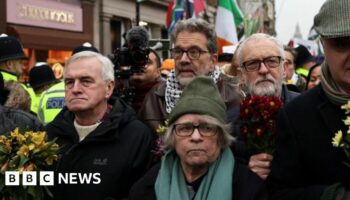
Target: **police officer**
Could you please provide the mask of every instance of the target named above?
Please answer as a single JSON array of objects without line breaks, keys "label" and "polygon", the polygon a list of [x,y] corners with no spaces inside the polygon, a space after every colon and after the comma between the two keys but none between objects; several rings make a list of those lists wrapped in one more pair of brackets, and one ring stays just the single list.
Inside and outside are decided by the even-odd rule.
[{"label": "police officer", "polygon": [[3,76],[5,82],[6,81],[12,80],[14,81],[18,81],[18,77],[22,74],[24,65],[23,66],[23,61],[28,58],[24,54],[21,43],[15,37],[6,35],[7,34],[1,34],[0,37],[0,71]]},{"label": "police officer", "polygon": [[31,112],[32,112],[37,115],[38,113],[38,109],[40,98],[42,93],[56,83],[56,79],[53,71],[49,65],[47,63],[43,62],[39,62],[35,64],[35,66],[30,70],[29,75],[29,82],[31,87],[34,91],[34,93],[31,93]]},{"label": "police officer", "polygon": [[[28,59],[24,53],[23,50],[21,43],[15,37],[6,35],[7,34],[1,34],[0,37],[0,73],[2,74],[4,81],[18,81],[18,78],[22,75],[24,66],[23,62]],[[35,94],[32,88],[28,87],[27,87],[23,84],[21,84],[23,88],[27,91],[30,97],[34,96]]]},{"label": "police officer", "polygon": [[41,121],[42,123],[46,124],[52,121],[65,105],[64,101],[65,93],[64,82],[62,81],[52,86],[47,90],[42,93],[38,106],[38,117]]}]

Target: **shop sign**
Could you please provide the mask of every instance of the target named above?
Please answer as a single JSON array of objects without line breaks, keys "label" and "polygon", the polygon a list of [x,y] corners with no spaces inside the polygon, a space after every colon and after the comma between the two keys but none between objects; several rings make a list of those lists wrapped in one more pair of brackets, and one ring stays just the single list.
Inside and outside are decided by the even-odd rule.
[{"label": "shop sign", "polygon": [[72,5],[65,3],[50,1],[26,0],[7,0],[7,22],[10,23],[41,27],[66,30],[73,31],[83,31],[82,22],[82,9],[80,6]]}]

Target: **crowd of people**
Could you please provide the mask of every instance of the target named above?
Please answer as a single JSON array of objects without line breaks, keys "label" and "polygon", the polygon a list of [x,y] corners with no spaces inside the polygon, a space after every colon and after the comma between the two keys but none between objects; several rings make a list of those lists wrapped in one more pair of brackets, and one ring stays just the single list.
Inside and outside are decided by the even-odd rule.
[{"label": "crowd of people", "polygon": [[[45,130],[50,140],[55,138],[60,148],[58,158],[51,169],[57,173],[100,173],[100,184],[59,184],[49,187],[54,197],[48,196],[44,199],[67,200],[85,199],[176,200],[214,200],[218,199],[251,200],[350,200],[349,135],[349,120],[344,109],[350,98],[350,2],[346,0],[326,0],[314,19],[314,27],[319,35],[324,51],[324,58],[316,58],[302,45],[296,48],[283,45],[276,37],[263,33],[256,33],[242,40],[232,54],[219,55],[215,30],[209,23],[201,19],[187,19],[178,22],[171,33],[172,48],[170,49],[171,57],[163,62],[156,50],[149,49],[146,63],[143,69],[132,74],[128,79],[128,84],[136,89],[134,102],[125,102],[120,96],[123,85],[115,76],[114,65],[110,58],[100,53],[97,48],[85,44],[74,49],[71,57],[66,61],[62,79],[58,79],[52,67],[45,63],[38,63],[29,71],[29,84],[20,83],[18,78],[22,73],[25,56],[18,38],[0,34],[0,133],[6,133],[17,127],[34,131]],[[246,131],[243,127],[242,113],[251,111],[242,109],[245,98],[252,97],[272,97],[280,99],[282,106],[276,118],[274,152],[251,152],[248,148]],[[263,129],[257,127],[255,134],[258,138]],[[343,137],[334,137],[341,130]]]}]

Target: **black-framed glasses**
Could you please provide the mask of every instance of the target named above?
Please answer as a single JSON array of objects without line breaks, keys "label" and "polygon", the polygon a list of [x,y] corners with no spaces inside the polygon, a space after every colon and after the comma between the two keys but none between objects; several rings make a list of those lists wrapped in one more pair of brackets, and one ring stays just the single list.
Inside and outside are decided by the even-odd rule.
[{"label": "black-framed glasses", "polygon": [[265,66],[269,68],[276,68],[280,66],[281,62],[283,59],[279,56],[270,56],[268,57],[261,59],[263,60],[257,59],[249,60],[242,63],[243,68],[247,71],[250,72],[256,71],[260,69],[261,65],[261,63],[264,63]]},{"label": "black-framed glasses", "polygon": [[175,124],[174,126],[175,134],[181,137],[187,137],[192,135],[195,129],[197,129],[200,135],[204,137],[208,137],[213,136],[217,133],[218,129],[219,128],[215,125],[206,123],[202,123],[197,125],[195,125],[191,123],[183,123],[179,124]]},{"label": "black-framed glasses", "polygon": [[183,53],[186,53],[189,58],[193,60],[199,59],[201,55],[201,54],[206,53],[210,52],[209,51],[205,51],[197,48],[189,48],[188,50],[184,50],[180,48],[174,48],[170,49],[170,50],[172,58],[176,59],[180,59],[183,55]]}]

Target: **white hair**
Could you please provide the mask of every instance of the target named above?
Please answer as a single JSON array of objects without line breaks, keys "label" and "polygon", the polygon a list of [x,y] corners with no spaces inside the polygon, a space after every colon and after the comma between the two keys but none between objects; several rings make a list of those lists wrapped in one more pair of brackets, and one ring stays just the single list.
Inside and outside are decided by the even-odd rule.
[{"label": "white hair", "polygon": [[246,45],[248,42],[253,41],[267,40],[271,41],[275,43],[280,55],[279,55],[284,61],[285,57],[283,43],[275,37],[272,36],[264,33],[256,33],[247,38],[241,43],[236,51],[237,51],[237,57],[239,66],[242,66],[243,61],[242,54],[242,50]]},{"label": "white hair", "polygon": [[[102,66],[102,71],[101,69],[103,81],[104,80],[107,81],[113,81],[115,77],[114,76],[114,66],[110,59],[105,56],[102,55],[102,54],[91,51],[83,51],[73,55],[68,59],[66,63],[66,67],[72,63],[73,62],[80,59],[92,58],[94,57],[100,62]],[[63,76],[64,78],[65,76],[65,72]]]}]

